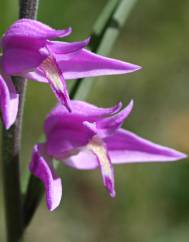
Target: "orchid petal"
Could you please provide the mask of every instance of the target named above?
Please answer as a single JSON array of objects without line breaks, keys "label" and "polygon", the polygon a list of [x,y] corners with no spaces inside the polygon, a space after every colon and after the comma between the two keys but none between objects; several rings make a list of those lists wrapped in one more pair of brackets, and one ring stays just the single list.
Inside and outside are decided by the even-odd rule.
[{"label": "orchid petal", "polygon": [[131,132],[121,129],[117,131],[111,136],[105,138],[104,141],[106,144],[112,163],[117,164],[123,163],[144,162],[150,162],[155,161],[160,162],[169,161],[173,161],[186,158],[186,155],[173,149],[159,145],[140,137],[137,135]]},{"label": "orchid petal", "polygon": [[100,108],[82,101],[75,100],[71,100],[71,107],[72,111],[71,113],[67,112],[67,111],[65,107],[59,104],[50,112],[45,122],[45,132],[47,135],[56,127],[60,127],[66,123],[70,123],[74,125],[72,127],[78,126],[76,125],[80,123],[83,125],[82,123],[87,120],[94,122],[99,119],[105,117],[109,116],[119,111],[122,105],[120,102],[116,105],[112,107],[108,108]]},{"label": "orchid petal", "polygon": [[79,122],[77,122],[77,119],[62,119],[62,121],[61,126],[57,126],[53,128],[49,134],[48,132],[47,138],[46,147],[48,154],[54,157],[59,160],[60,159],[64,159],[64,157],[67,157],[70,153],[70,152],[74,154],[74,153],[78,151],[76,150],[86,145],[93,136],[95,132],[93,132],[85,126],[83,125]]},{"label": "orchid petal", "polygon": [[34,68],[40,65],[47,57],[47,55],[43,53],[41,53],[37,51],[33,51],[25,49],[21,49],[11,48],[5,51],[2,57],[2,67],[5,73],[9,75],[15,75],[24,72],[29,71]]},{"label": "orchid petal", "polygon": [[92,151],[85,149],[81,149],[78,153],[74,154],[73,154],[67,158],[63,158],[59,160],[62,160],[64,164],[70,167],[81,170],[87,170],[96,169],[99,165],[98,160],[96,156]]},{"label": "orchid petal", "polygon": [[[108,116],[120,110],[121,106],[121,103],[119,103],[115,106],[110,108],[98,108],[94,106],[81,101],[71,101],[71,107],[72,111],[70,114],[63,106],[59,105],[51,112],[45,122],[45,131],[47,139],[46,146],[47,151],[49,155],[53,156],[57,159],[62,159],[68,155],[73,151],[77,151],[82,147],[86,146],[93,136],[96,135],[96,131],[91,128],[92,122],[94,122],[102,117]],[[89,122],[84,120],[91,120]]]},{"label": "orchid petal", "polygon": [[109,157],[107,150],[105,147],[105,146],[101,140],[96,136],[93,137],[93,138],[87,146],[88,149],[93,152],[97,159],[98,160],[102,175],[103,181],[103,183],[109,193],[111,197],[115,197],[116,193],[115,192],[114,177],[114,173],[110,158]]},{"label": "orchid petal", "polygon": [[46,193],[46,203],[49,210],[52,211],[59,205],[61,200],[62,194],[62,188],[61,179],[56,175],[52,165],[52,162],[50,158],[45,155],[44,149],[43,145],[35,145],[33,151],[31,163],[30,162],[29,168],[33,175],[37,177],[41,180],[44,185]]},{"label": "orchid petal", "polygon": [[48,41],[48,47],[56,54],[67,54],[75,52],[85,47],[89,44],[90,38],[87,38],[86,40],[78,42],[74,42],[70,43],[57,41]]},{"label": "orchid petal", "polygon": [[8,77],[7,77],[0,75],[0,94],[1,92],[0,99],[0,103],[1,113],[4,125],[6,129],[9,129],[14,122],[15,122],[18,110],[19,96],[18,94],[17,94],[11,79]]},{"label": "orchid petal", "polygon": [[66,83],[62,74],[60,70],[58,65],[57,65],[56,61],[52,55],[51,55],[47,58],[46,58],[40,66],[41,70],[43,71],[46,76],[46,77],[48,80],[52,90],[59,101],[66,107],[68,111],[71,111],[71,106],[69,97]]},{"label": "orchid petal", "polygon": [[83,101],[76,100],[72,100],[71,102],[73,111],[73,113],[83,116],[91,118],[95,117],[94,118],[96,119],[110,116],[111,115],[118,112],[121,108],[123,103],[119,102],[115,105],[111,107],[105,108],[98,107],[92,104],[87,103]]},{"label": "orchid petal", "polygon": [[133,108],[133,105],[134,103],[132,99],[129,104],[121,111],[113,116],[102,119],[98,122],[97,123],[97,130],[98,128],[100,132],[101,130],[101,134],[104,130],[105,135],[107,132],[107,136],[110,132],[111,133],[120,127],[125,120],[129,115],[131,112]]},{"label": "orchid petal", "polygon": [[38,21],[29,19],[19,19],[21,20],[17,20],[13,25],[12,24],[5,34],[2,39],[2,46],[3,48],[25,46],[25,48],[33,49],[33,48],[37,47],[37,48],[41,47],[45,45],[47,39],[53,39],[59,37],[64,37],[68,36],[71,32],[71,28],[60,30],[56,30],[47,25],[44,24]]},{"label": "orchid petal", "polygon": [[64,74],[65,79],[74,79],[88,77],[107,75],[123,74],[136,71],[142,68],[136,65],[121,61],[110,58],[104,57],[93,53],[87,50],[84,49],[80,51],[75,55],[74,55],[72,59],[65,60],[63,55],[63,58],[57,56],[57,60],[59,64],[60,68]]}]

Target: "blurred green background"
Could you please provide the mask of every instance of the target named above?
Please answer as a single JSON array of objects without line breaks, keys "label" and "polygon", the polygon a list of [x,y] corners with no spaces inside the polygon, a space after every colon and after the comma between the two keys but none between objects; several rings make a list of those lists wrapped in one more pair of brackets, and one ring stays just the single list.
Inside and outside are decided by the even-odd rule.
[{"label": "blurred green background", "polygon": [[[53,213],[48,212],[43,200],[25,236],[25,241],[29,242],[34,241],[73,242],[77,241],[88,242],[126,242],[187,242],[189,235],[189,165],[188,160],[167,164],[135,164],[115,166],[117,195],[116,199],[109,198],[102,184],[100,171],[78,171],[62,166],[59,169],[62,175],[64,190],[63,199],[60,207]],[[145,0],[137,2],[112,51],[110,56],[132,62],[144,66],[142,71],[124,76],[117,76],[102,78],[97,78],[88,99],[91,102],[101,106],[110,106],[121,100],[125,105],[132,97],[135,101],[135,108],[131,116],[125,124],[125,128],[131,130],[144,137],[179,150],[188,153],[189,135],[189,44],[189,0]],[[67,40],[78,40],[83,39],[90,35],[95,20],[107,2],[106,0],[97,0],[93,1],[87,0],[76,1],[56,0],[40,0],[38,19],[56,28],[73,26],[73,35]],[[56,101],[48,86],[29,81],[24,117],[22,165],[22,172],[23,178],[27,177],[27,165],[30,159],[32,147],[39,137],[42,131],[43,121],[48,111],[52,108]],[[17,17],[18,8],[16,0],[0,0],[0,35]],[[0,169],[0,241],[5,242],[5,231],[2,184],[1,179],[2,175]]]}]

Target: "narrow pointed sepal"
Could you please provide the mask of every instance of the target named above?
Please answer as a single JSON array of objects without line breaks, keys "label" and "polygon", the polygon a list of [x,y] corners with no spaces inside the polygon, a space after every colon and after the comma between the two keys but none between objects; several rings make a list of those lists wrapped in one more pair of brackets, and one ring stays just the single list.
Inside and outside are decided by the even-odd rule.
[{"label": "narrow pointed sepal", "polygon": [[15,88],[10,77],[0,75],[0,103],[1,115],[5,128],[8,129],[15,123],[17,115],[18,110],[19,96],[16,92]]},{"label": "narrow pointed sepal", "polygon": [[56,175],[52,164],[52,160],[45,154],[43,145],[35,145],[33,149],[32,159],[29,166],[30,171],[32,172],[34,176],[38,177],[42,182],[45,188],[46,196],[46,200],[47,208],[51,211],[53,211],[60,203],[62,195],[62,186],[61,179]]},{"label": "narrow pointed sepal", "polygon": [[102,136],[104,132],[104,136],[111,134],[113,132],[119,128],[120,128],[123,123],[127,118],[130,114],[132,110],[134,105],[134,101],[132,99],[127,106],[124,109],[117,113],[109,117],[104,118],[99,121],[97,121],[97,127],[101,133]]},{"label": "narrow pointed sepal", "polygon": [[135,134],[129,131],[121,129],[117,131],[111,136],[105,138],[104,141],[106,143],[112,163],[115,164],[125,163],[146,162],[159,162],[174,161],[186,158],[188,156],[187,155],[181,152],[175,150],[171,148],[154,143]]},{"label": "narrow pointed sepal", "polygon": [[63,55],[73,53],[80,50],[88,45],[90,41],[90,37],[82,41],[77,42],[73,42],[69,43],[70,42],[51,41],[48,41],[47,44],[48,46],[54,54],[61,55],[63,59]]},{"label": "narrow pointed sepal", "polygon": [[63,54],[62,58],[63,59],[59,58],[58,63],[60,67],[60,68],[64,74],[64,78],[67,80],[68,79],[75,79],[80,78],[91,77],[107,75],[112,75],[125,74],[139,70],[141,67],[137,65],[122,61],[110,58],[95,54],[85,49],[83,49],[80,51],[75,55],[71,58],[65,59],[65,57]]}]

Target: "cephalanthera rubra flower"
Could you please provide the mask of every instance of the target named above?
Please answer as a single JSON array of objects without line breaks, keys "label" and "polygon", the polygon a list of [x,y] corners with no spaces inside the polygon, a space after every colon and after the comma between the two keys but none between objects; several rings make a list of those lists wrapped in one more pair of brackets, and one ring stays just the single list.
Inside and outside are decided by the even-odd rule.
[{"label": "cephalanthera rubra flower", "polygon": [[68,110],[71,111],[70,101],[65,80],[104,75],[124,74],[138,70],[140,67],[136,65],[98,55],[91,52],[83,48],[89,43],[89,38],[83,41],[71,43],[51,40],[68,36],[71,32],[71,28],[60,30],[56,30],[36,20],[22,19],[17,21],[6,31],[1,40],[1,47],[3,52],[0,58],[0,103],[0,107],[2,112],[2,116],[5,127],[8,128],[15,122],[18,106],[18,98],[19,98],[13,85],[10,76],[21,76],[40,82],[47,82],[60,102],[65,105]]},{"label": "cephalanthera rubra flower", "polygon": [[82,101],[70,101],[72,112],[68,112],[66,108],[59,104],[50,113],[47,118],[44,125],[44,129],[46,137],[46,142],[42,144],[37,144],[34,146],[32,159],[30,165],[30,171],[43,182],[46,192],[46,200],[48,209],[53,210],[59,205],[62,194],[62,186],[60,177],[57,176],[53,167],[53,158],[60,161],[66,165],[76,169],[91,169],[100,168],[103,180],[103,183],[111,197],[115,197],[114,175],[113,164],[131,163],[140,162],[156,162],[172,161],[182,159],[186,157],[186,155],[173,149],[159,145],[140,137],[129,131],[122,129],[121,126],[132,110],[133,104],[132,100],[127,107],[120,111],[121,107],[121,103],[111,108],[100,108]]}]

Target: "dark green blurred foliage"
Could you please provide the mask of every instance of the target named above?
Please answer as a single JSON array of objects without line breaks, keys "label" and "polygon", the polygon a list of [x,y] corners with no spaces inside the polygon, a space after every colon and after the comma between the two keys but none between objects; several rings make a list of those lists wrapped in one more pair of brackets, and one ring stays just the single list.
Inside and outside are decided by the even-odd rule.
[{"label": "dark green blurred foliage", "polygon": [[[25,241],[58,241],[73,242],[77,241],[88,242],[112,242],[116,241],[123,242],[187,242],[189,235],[189,193],[188,189],[189,179],[189,165],[187,160],[168,164],[143,164],[119,166],[115,167],[117,195],[116,199],[109,198],[102,184],[100,172],[96,171],[81,172],[60,166],[59,170],[63,180],[64,192],[61,206],[53,213],[48,212],[43,201],[32,222],[25,236]],[[98,105],[111,106],[120,99],[125,105],[132,97],[135,101],[135,108],[131,116],[125,124],[125,128],[129,129],[143,136],[152,140],[188,153],[189,141],[189,50],[188,46],[189,40],[188,24],[189,20],[189,1],[185,0],[181,2],[176,0],[145,0],[137,2],[110,56],[132,62],[143,66],[143,71],[125,76],[115,76],[97,79],[87,100]],[[86,38],[91,32],[94,21],[107,1],[103,0],[91,1],[87,0],[77,1],[53,0],[40,1],[39,20],[57,28],[73,26],[73,34],[67,40],[78,40]],[[25,173],[30,157],[33,144],[37,141],[42,131],[42,126],[44,118],[56,101],[48,87],[43,84],[28,82],[28,88],[24,119],[23,158],[22,170],[23,178],[28,177]],[[17,18],[17,0],[0,0],[0,34]],[[4,226],[2,188],[0,184],[0,241],[4,241]],[[23,179],[23,187],[26,185]]]}]

